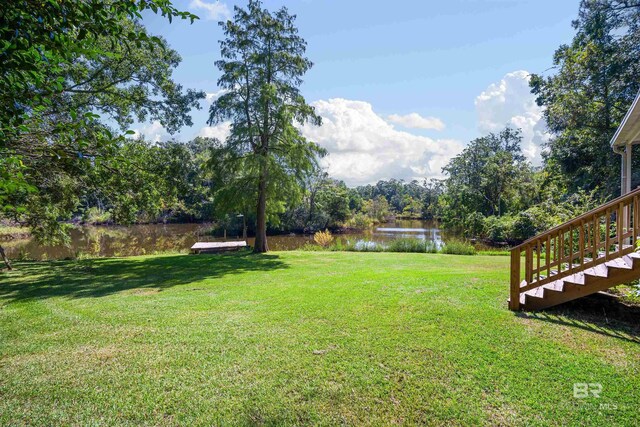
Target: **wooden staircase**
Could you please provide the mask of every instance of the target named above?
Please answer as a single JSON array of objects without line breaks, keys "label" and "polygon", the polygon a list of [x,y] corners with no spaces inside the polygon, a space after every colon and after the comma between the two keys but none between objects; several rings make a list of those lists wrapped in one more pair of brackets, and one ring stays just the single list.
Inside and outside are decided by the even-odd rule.
[{"label": "wooden staircase", "polygon": [[640,188],[631,192],[574,219],[528,240],[511,250],[511,277],[509,307],[512,310],[539,310],[604,290],[640,278],[640,253],[635,252],[635,243],[640,236]]}]

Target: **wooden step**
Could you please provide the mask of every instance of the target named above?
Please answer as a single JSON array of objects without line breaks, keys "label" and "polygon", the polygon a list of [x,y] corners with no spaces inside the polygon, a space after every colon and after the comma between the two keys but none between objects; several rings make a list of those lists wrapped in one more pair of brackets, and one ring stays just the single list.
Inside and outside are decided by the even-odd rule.
[{"label": "wooden step", "polygon": [[562,279],[564,282],[573,284],[578,285],[584,285],[585,283],[585,276],[584,272],[578,272],[566,277]]},{"label": "wooden step", "polygon": [[623,258],[617,258],[612,260],[605,262],[605,266],[609,268],[626,269],[632,269],[632,265],[628,264]]},{"label": "wooden step", "polygon": [[640,253],[633,252],[627,255],[613,259],[593,267],[588,268],[568,276],[529,290],[520,294],[520,302],[523,309],[528,310],[539,310],[588,295],[640,278]]},{"label": "wooden step", "polygon": [[545,292],[549,291],[556,292],[563,292],[564,286],[564,281],[562,280],[556,280],[556,281],[546,284],[542,286]]},{"label": "wooden step", "polygon": [[599,264],[599,265],[585,269],[584,272],[587,282],[589,279],[589,277],[604,277],[604,278],[608,277],[608,268],[603,264]]}]

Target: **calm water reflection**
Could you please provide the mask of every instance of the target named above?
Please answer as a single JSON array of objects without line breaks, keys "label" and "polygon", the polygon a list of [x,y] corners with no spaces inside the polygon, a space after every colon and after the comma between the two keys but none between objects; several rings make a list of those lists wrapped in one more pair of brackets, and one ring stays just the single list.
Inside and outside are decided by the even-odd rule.
[{"label": "calm water reflection", "polygon": [[[126,256],[150,254],[169,251],[186,251],[197,241],[222,241],[206,234],[212,227],[208,224],[153,224],[125,227],[109,226],[75,228],[71,232],[71,242],[69,246],[39,246],[31,239],[17,240],[2,242],[11,258],[41,259],[59,259],[83,256]],[[439,247],[446,238],[434,222],[415,220],[399,220],[364,231],[340,234],[335,237],[345,241],[367,240],[382,243],[405,237],[434,241]],[[290,235],[269,236],[269,245],[271,250],[293,250],[313,241],[312,236],[290,234]],[[227,235],[229,241],[240,237],[234,231]],[[249,237],[248,244],[253,245],[254,239]]]}]

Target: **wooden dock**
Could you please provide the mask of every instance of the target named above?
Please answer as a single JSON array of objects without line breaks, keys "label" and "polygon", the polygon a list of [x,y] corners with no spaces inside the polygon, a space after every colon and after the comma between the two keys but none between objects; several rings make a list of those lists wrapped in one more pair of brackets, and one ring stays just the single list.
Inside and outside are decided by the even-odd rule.
[{"label": "wooden dock", "polygon": [[244,241],[232,241],[230,242],[198,242],[194,244],[191,248],[192,254],[208,253],[212,253],[230,251],[234,251],[242,249],[247,247],[247,243]]}]

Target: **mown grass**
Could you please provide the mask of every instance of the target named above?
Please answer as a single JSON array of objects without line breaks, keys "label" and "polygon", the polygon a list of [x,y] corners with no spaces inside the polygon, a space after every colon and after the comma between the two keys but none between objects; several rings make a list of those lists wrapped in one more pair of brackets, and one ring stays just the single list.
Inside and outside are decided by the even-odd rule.
[{"label": "mown grass", "polygon": [[[470,257],[434,254],[323,252],[284,252],[259,256],[246,253],[206,256],[181,255],[16,264],[17,270],[0,275],[0,425],[390,425],[638,425],[640,391],[640,315],[631,309],[595,298],[539,314],[515,314],[506,310],[509,257]],[[601,398],[573,398],[573,383],[602,383]]]}]

